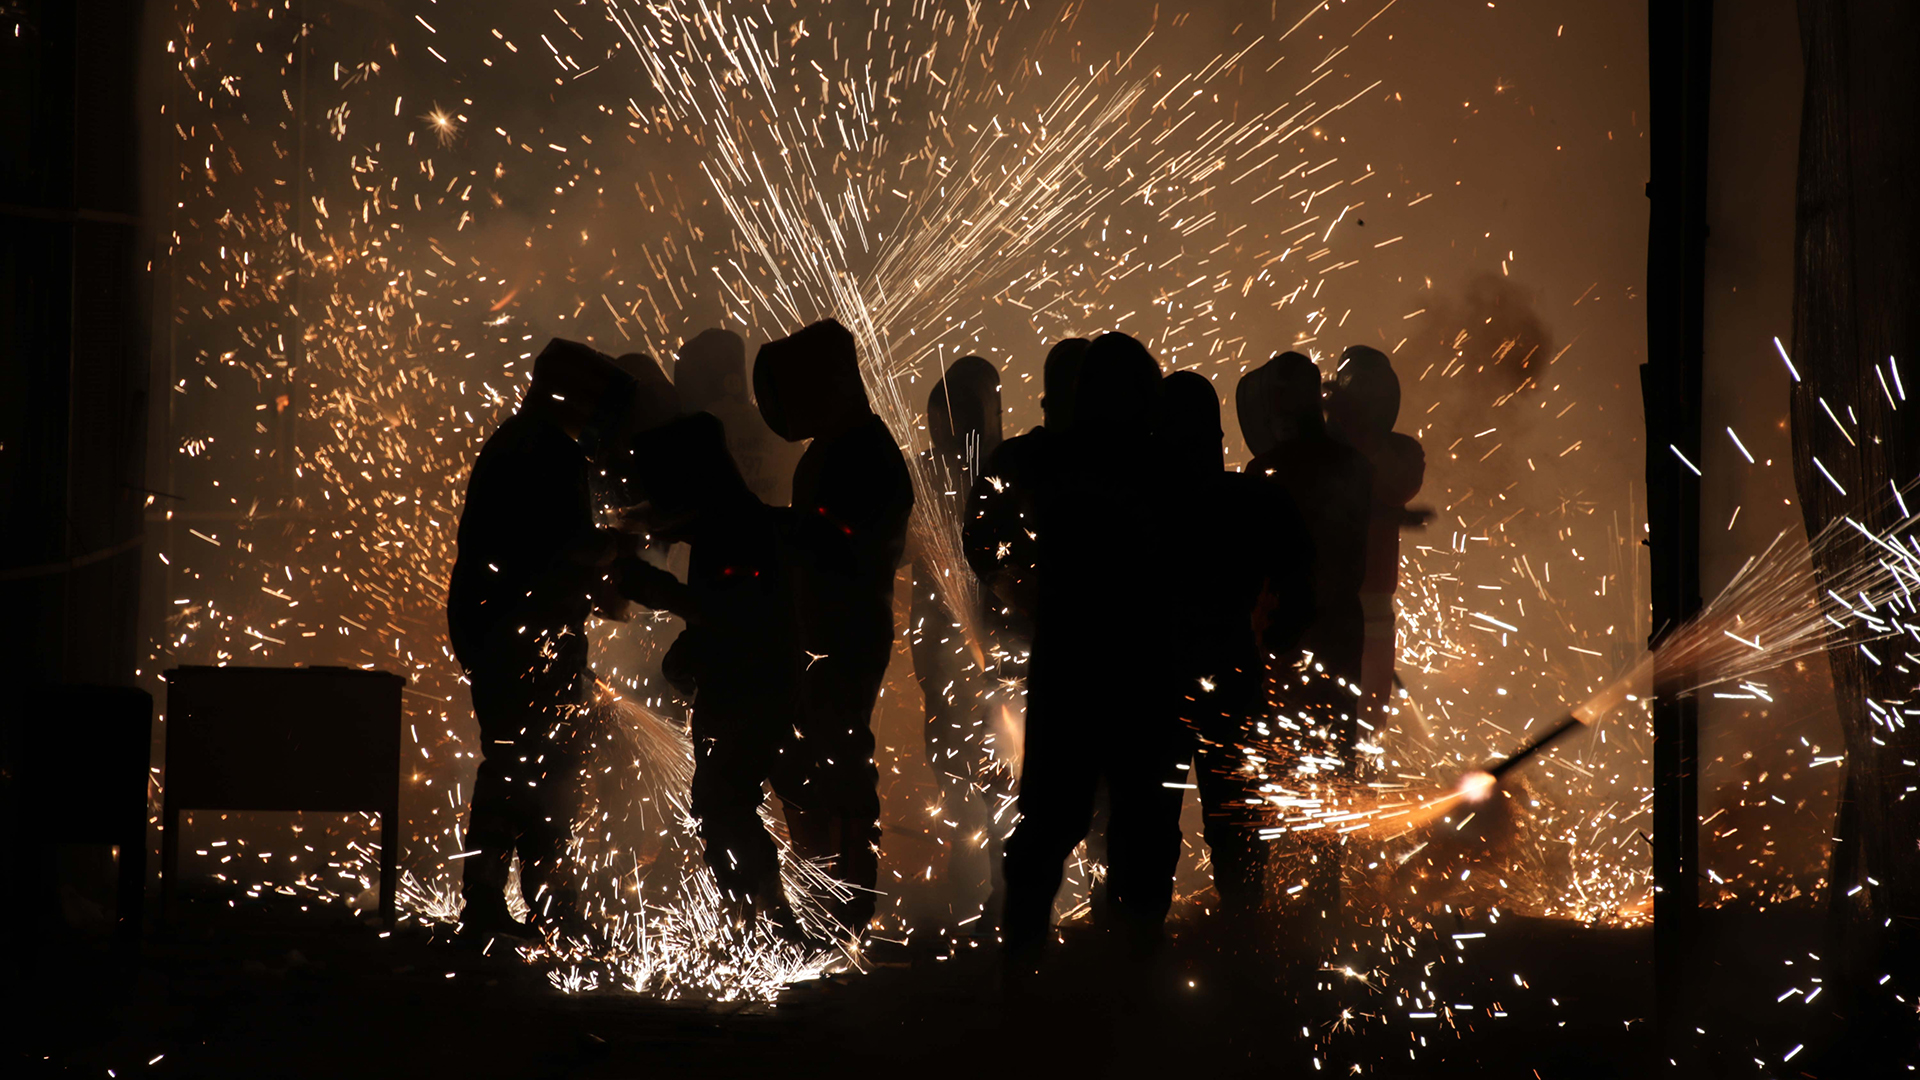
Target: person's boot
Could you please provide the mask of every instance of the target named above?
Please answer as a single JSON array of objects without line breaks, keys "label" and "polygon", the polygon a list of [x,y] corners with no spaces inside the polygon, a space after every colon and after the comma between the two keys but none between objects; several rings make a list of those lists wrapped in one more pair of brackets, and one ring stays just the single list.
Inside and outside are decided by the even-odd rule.
[{"label": "person's boot", "polygon": [[538,940],[542,936],[536,928],[513,918],[503,896],[495,896],[490,899],[469,897],[464,905],[458,930],[460,940],[483,947],[490,941],[503,938],[508,944]]},{"label": "person's boot", "polygon": [[550,885],[542,893],[542,902],[530,912],[530,922],[537,936],[544,938],[558,951],[564,951],[568,942],[579,943],[593,932],[593,926],[581,912],[578,892],[569,883],[561,886]]},{"label": "person's boot", "polygon": [[745,918],[750,923],[757,914],[763,914],[777,936],[787,943],[807,949],[816,949],[823,946],[802,925],[786,896],[783,881],[778,869],[773,869],[755,883],[751,897],[742,905]]},{"label": "person's boot", "polygon": [[1045,938],[1030,940],[1022,935],[1007,938],[1003,944],[1001,958],[1001,976],[1003,996],[1006,1004],[1011,1008],[1017,1008],[1032,996],[1039,980],[1045,949]]},{"label": "person's boot", "polygon": [[502,850],[493,844],[480,844],[482,851],[468,859],[463,869],[462,891],[463,905],[458,931],[460,939],[483,946],[496,937],[517,941],[538,939],[539,935],[532,927],[515,919],[508,908],[505,896],[510,874],[512,855],[511,849]]}]

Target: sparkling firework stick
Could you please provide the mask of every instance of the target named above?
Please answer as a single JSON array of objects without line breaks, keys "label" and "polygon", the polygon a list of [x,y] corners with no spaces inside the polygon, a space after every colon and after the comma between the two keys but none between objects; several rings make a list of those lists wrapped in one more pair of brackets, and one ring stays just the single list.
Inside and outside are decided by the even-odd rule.
[{"label": "sparkling firework stick", "polygon": [[1501,779],[1509,772],[1517,768],[1571,730],[1584,725],[1583,721],[1570,712],[1565,714],[1549,729],[1532,739],[1517,751],[1502,761],[1486,769],[1484,773],[1497,781]]},{"label": "sparkling firework stick", "polygon": [[1467,774],[1462,779],[1458,790],[1471,801],[1485,799],[1507,774],[1520,766],[1573,730],[1596,723],[1621,704],[1636,699],[1630,691],[1637,681],[1649,677],[1654,669],[1653,656],[1646,656],[1626,674],[1616,679],[1584,702],[1572,708],[1543,732],[1531,739],[1518,750],[1503,760],[1485,769]]}]

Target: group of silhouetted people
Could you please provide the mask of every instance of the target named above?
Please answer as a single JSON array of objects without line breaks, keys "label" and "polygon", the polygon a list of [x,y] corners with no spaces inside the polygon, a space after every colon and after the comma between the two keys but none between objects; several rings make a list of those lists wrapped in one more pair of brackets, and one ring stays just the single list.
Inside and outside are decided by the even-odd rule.
[{"label": "group of silhouetted people", "polygon": [[[628,601],[681,616],[686,627],[662,661],[662,674],[689,700],[696,760],[690,805],[721,890],[745,912],[763,912],[786,934],[801,934],[782,886],[776,847],[760,817],[764,784],[779,794],[793,847],[851,887],[822,901],[839,925],[863,928],[875,909],[880,810],[871,721],[894,641],[892,582],[903,558],[913,491],[902,452],[868,403],[851,334],[829,320],[762,347],[752,373],[758,417],[746,411],[744,349],[737,336],[714,331],[687,343],[672,381],[645,356],[607,357],[583,345],[557,340],[539,355],[523,403],[484,445],[469,481],[447,607],[455,654],[471,681],[484,754],[470,806],[463,925],[477,936],[528,934],[507,908],[504,887],[513,856],[521,860],[523,894],[537,922],[564,927],[579,914],[563,862],[582,738],[594,691],[585,633],[590,613],[614,614]],[[675,544],[688,549],[684,581],[642,550]],[[772,475],[783,456],[763,434],[806,445],[787,479]],[[597,524],[595,501],[630,509],[609,526]]]},{"label": "group of silhouetted people", "polygon": [[[779,798],[793,847],[849,887],[815,900],[858,936],[874,915],[881,833],[872,718],[893,647],[895,571],[912,563],[908,640],[925,712],[925,747],[956,868],[985,852],[1010,973],[1037,969],[1068,859],[1083,840],[1103,840],[1106,870],[1095,917],[1142,955],[1161,937],[1181,848],[1180,807],[1192,772],[1223,909],[1249,913],[1264,906],[1271,886],[1250,733],[1277,709],[1317,710],[1347,753],[1392,692],[1399,531],[1424,519],[1407,508],[1425,469],[1418,442],[1394,432],[1400,388],[1385,355],[1350,347],[1327,384],[1311,358],[1286,352],[1240,378],[1234,404],[1253,461],[1240,473],[1225,469],[1219,395],[1202,374],[1164,371],[1144,344],[1120,332],[1058,342],[1044,361],[1043,425],[1003,441],[999,372],[977,355],[956,360],[933,386],[927,405],[921,498],[946,499],[960,537],[908,536],[915,496],[907,457],[868,401],[852,334],[828,320],[761,347],[749,383],[741,338],[715,329],[686,342],[671,380],[646,356],[612,357],[557,339],[540,355],[522,405],[486,442],[469,481],[448,605],[454,652],[470,680],[484,751],[469,814],[463,924],[479,936],[527,933],[505,905],[506,871],[516,853],[535,922],[563,926],[578,915],[563,861],[582,729],[595,690],[584,638],[587,618],[634,602],[686,621],[660,666],[689,709],[696,765],[690,797],[709,867],[736,908],[803,938],[761,810],[768,786]],[[1326,856],[1314,885],[1320,903],[1337,898],[1338,860]],[[666,570],[658,552],[676,544],[687,550],[684,573]],[[599,526],[595,505],[633,508]]]}]

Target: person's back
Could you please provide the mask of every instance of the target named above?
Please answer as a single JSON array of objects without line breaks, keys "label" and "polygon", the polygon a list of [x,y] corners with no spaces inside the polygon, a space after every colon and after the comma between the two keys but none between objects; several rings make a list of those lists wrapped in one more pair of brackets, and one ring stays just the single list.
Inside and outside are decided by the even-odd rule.
[{"label": "person's back", "polygon": [[1124,334],[1108,333],[1089,345],[1082,364],[1071,432],[1050,457],[1037,540],[1037,598],[1019,808],[1023,817],[1006,843],[1004,921],[1007,973],[1015,978],[1038,967],[1067,856],[1091,829],[1097,790],[1104,784],[1109,796],[1105,909],[1100,914],[1125,930],[1132,945],[1145,950],[1158,940],[1167,910],[1179,851],[1179,759],[1184,742],[1166,706],[1173,684],[1156,640],[1117,633],[1140,617],[1140,537],[1133,524],[1153,512],[1146,499],[1152,465],[1151,427],[1160,385],[1160,366],[1142,344]]},{"label": "person's back", "polygon": [[883,420],[870,413],[846,431],[815,437],[795,468],[792,493],[797,541],[808,554],[796,571],[800,609],[810,651],[852,650],[867,658],[892,646],[893,581],[904,556],[913,492],[905,460]]},{"label": "person's back", "polygon": [[879,808],[871,717],[890,658],[893,638],[893,582],[904,555],[914,493],[904,457],[889,431],[867,402],[851,333],[829,319],[761,348],[754,370],[756,398],[770,428],[788,441],[811,440],[795,469],[786,540],[792,563],[802,645],[809,657],[803,678],[801,731],[812,770],[812,804],[788,812],[789,827],[802,854],[834,858],[834,873],[856,887],[853,898],[837,905],[837,917],[858,935],[872,915],[876,881]]},{"label": "person's back", "polygon": [[470,798],[467,841],[477,852],[463,863],[464,927],[478,938],[526,932],[507,912],[504,895],[510,861],[518,853],[529,888],[548,889],[558,901],[542,907],[561,922],[574,917],[572,879],[563,866],[571,808],[567,793],[578,778],[573,711],[586,702],[591,682],[584,622],[600,597],[599,585],[614,555],[615,541],[594,525],[590,462],[577,435],[607,445],[606,436],[627,426],[638,386],[608,358],[580,344],[555,340],[540,354],[525,400],[485,443],[472,471],[458,528],[456,562],[449,584],[447,621],[456,656],[469,678],[482,755]]},{"label": "person's back", "polygon": [[1329,435],[1323,420],[1319,371],[1311,359],[1292,352],[1273,357],[1262,369],[1266,418],[1261,426],[1271,433],[1268,446],[1245,467],[1247,475],[1268,481],[1287,493],[1310,533],[1315,553],[1313,572],[1315,616],[1300,642],[1328,671],[1353,683],[1359,681],[1363,628],[1360,594],[1367,568],[1373,477],[1372,466],[1360,452]]},{"label": "person's back", "polygon": [[[951,567],[935,557],[935,546],[922,541],[913,554],[907,641],[924,708],[924,750],[941,792],[940,812],[933,817],[948,828],[946,878],[958,901],[969,902],[973,888],[990,877],[997,879],[999,847],[1013,817],[1002,805],[1010,794],[1012,777],[998,765],[994,715],[1005,702],[999,678],[1004,651],[1002,607],[970,588],[956,588],[951,574],[972,575],[971,567]],[[931,514],[937,528],[959,520],[975,479],[1001,442],[1000,378],[997,369],[981,356],[967,356],[955,361],[931,389],[925,413],[929,444],[921,459],[934,498],[946,500],[952,518]],[[969,606],[955,611],[956,600]],[[991,917],[979,929],[994,925]]]},{"label": "person's back", "polygon": [[760,503],[731,460],[719,420],[700,412],[676,420],[636,441],[643,487],[659,523],[655,538],[689,545],[688,575],[682,588],[656,568],[634,563],[633,591],[682,616],[688,623],[668,654],[667,673],[678,689],[692,696],[691,729],[696,761],[688,809],[698,821],[707,861],[725,894],[745,912],[763,911],[789,936],[800,933],[781,885],[777,850],[759,815],[768,780],[785,804],[801,799],[808,777],[793,749],[793,730],[799,719],[802,654],[790,578],[779,547],[785,512]]},{"label": "person's back", "polygon": [[1083,363],[1071,432],[1054,457],[1046,527],[1038,537],[1038,607],[1044,614],[1036,626],[1034,646],[1036,678],[1044,665],[1064,669],[1105,668],[1116,660],[1114,627],[1130,624],[1138,614],[1139,594],[1132,581],[1140,562],[1138,535],[1126,528],[1129,515],[1153,511],[1142,502],[1153,470],[1151,433],[1161,374],[1158,363],[1139,342],[1123,334],[1108,333],[1090,345]]},{"label": "person's back", "polygon": [[1373,469],[1364,572],[1360,593],[1365,628],[1360,680],[1369,709],[1381,709],[1388,705],[1394,679],[1395,615],[1393,601],[1400,575],[1400,530],[1423,525],[1432,512],[1408,507],[1424,482],[1425,453],[1416,439],[1393,430],[1400,408],[1400,386],[1387,356],[1366,346],[1351,346],[1343,352],[1341,367],[1327,403],[1328,424],[1332,434],[1364,455]]},{"label": "person's back", "polygon": [[1047,500],[1046,494],[1059,459],[1064,434],[1070,427],[1081,363],[1089,343],[1082,338],[1068,338],[1054,344],[1044,362],[1042,406],[1046,423],[1001,442],[986,458],[981,475],[974,481],[963,525],[964,554],[1021,651],[1031,644],[1038,588],[1039,537]]},{"label": "person's back", "polygon": [[1264,713],[1268,651],[1291,651],[1312,614],[1313,547],[1286,493],[1258,478],[1224,471],[1217,396],[1204,376],[1179,371],[1164,381],[1158,430],[1161,506],[1168,527],[1165,619],[1170,664],[1180,683],[1174,707],[1186,733],[1194,739],[1194,766],[1216,886],[1225,907],[1238,913],[1258,907],[1263,895],[1268,842],[1261,838],[1256,774],[1244,767],[1249,724]]},{"label": "person's back", "polygon": [[589,609],[583,582],[562,581],[568,567],[561,556],[565,549],[591,530],[594,525],[587,459],[573,438],[552,418],[537,410],[518,412],[503,422],[485,442],[470,474],[457,532],[456,557],[448,588],[448,617],[451,643],[457,660],[468,672],[507,661],[517,642],[496,641],[496,629],[508,623],[534,626],[534,636],[583,628]]},{"label": "person's back", "polygon": [[1263,652],[1291,650],[1313,614],[1314,543],[1289,494],[1250,475],[1224,470],[1218,400],[1208,380],[1194,372],[1176,372],[1165,379],[1158,430],[1159,508],[1167,528],[1167,638],[1172,644],[1172,660],[1190,695],[1201,677],[1227,694],[1246,695],[1248,708],[1264,670]]},{"label": "person's back", "polygon": [[[636,439],[636,456],[642,463],[640,488],[648,498],[656,541],[688,545],[688,575],[682,590],[656,569],[634,565],[629,572],[649,579],[631,592],[652,592],[661,606],[687,619],[679,663],[689,664],[701,687],[742,679],[771,700],[792,696],[801,653],[790,570],[779,549],[785,514],[759,501],[732,460],[721,422],[710,414],[693,412]],[[789,723],[774,716],[768,721],[778,728]]]}]

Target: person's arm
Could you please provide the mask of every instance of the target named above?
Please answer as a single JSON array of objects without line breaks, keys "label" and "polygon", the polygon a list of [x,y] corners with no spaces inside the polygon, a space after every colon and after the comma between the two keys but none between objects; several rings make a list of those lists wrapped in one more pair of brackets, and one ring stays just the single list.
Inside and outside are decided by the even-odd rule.
[{"label": "person's arm", "polygon": [[637,556],[618,559],[610,575],[620,595],[651,609],[671,612],[692,623],[700,620],[703,613],[691,587],[663,568],[654,565]]},{"label": "person's arm", "polygon": [[1403,528],[1422,528],[1434,519],[1436,513],[1429,507],[1414,507],[1408,505],[1419,493],[1424,483],[1425,459],[1423,446],[1413,437],[1400,433],[1393,433],[1389,441],[1387,475],[1382,477],[1383,499],[1392,503],[1399,514]]}]

